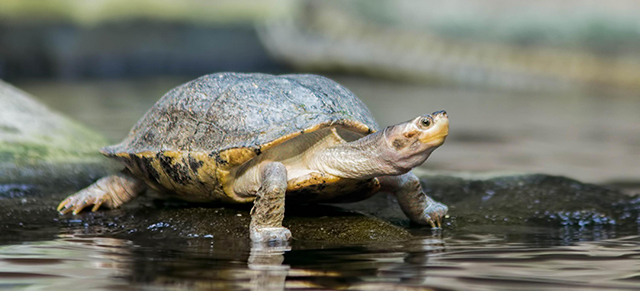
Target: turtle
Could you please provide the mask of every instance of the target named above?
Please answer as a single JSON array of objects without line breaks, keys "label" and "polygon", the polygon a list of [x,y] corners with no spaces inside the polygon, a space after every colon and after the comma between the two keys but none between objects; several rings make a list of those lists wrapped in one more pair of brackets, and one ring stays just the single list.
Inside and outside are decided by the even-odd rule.
[{"label": "turtle", "polygon": [[274,75],[258,73],[239,73],[225,72],[206,75],[176,87],[165,94],[137,123],[121,143],[102,148],[100,153],[123,164],[124,168],[121,172],[99,179],[95,183],[63,200],[56,209],[63,215],[69,212],[77,214],[90,205],[94,212],[101,207],[116,208],[142,194],[148,188],[165,198],[174,197],[192,202],[252,203],[249,231],[251,241],[288,241],[292,233],[282,225],[285,203],[332,203],[361,201],[381,192],[394,193],[402,210],[412,222],[438,228],[448,208],[426,195],[411,169],[422,164],[434,150],[444,143],[449,131],[449,120],[445,110],[422,115],[402,123],[380,129],[366,105],[348,89],[325,77],[309,74]]}]

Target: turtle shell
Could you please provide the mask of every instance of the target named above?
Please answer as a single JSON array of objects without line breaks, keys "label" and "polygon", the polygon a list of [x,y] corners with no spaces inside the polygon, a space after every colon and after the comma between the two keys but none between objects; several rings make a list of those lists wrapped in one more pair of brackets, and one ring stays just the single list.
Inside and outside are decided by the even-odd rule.
[{"label": "turtle shell", "polygon": [[101,153],[120,161],[135,175],[143,178],[148,185],[161,192],[171,192],[186,200],[205,201],[250,202],[254,197],[243,197],[234,193],[231,186],[234,169],[280,143],[305,133],[332,126],[339,126],[362,135],[378,130],[378,126],[366,106],[349,90],[329,79],[315,75],[281,75],[229,73],[218,73],[204,76],[177,87],[165,94],[139,121],[121,143],[103,148]]}]

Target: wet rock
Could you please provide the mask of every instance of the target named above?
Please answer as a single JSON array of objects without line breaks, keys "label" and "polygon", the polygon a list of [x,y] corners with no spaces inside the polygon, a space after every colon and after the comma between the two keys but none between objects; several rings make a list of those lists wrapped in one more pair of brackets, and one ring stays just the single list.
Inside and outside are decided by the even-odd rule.
[{"label": "wet rock", "polygon": [[[50,195],[34,194],[9,198],[0,198],[0,243],[47,239],[52,237],[43,236],[41,229],[52,229],[54,234],[66,232],[92,234],[103,234],[123,239],[152,238],[154,242],[161,243],[165,241],[173,243],[177,240],[189,240],[200,241],[204,239],[236,249],[249,249],[251,243],[249,239],[250,205],[238,207],[202,204],[191,204],[175,201],[157,201],[147,197],[140,197],[118,209],[89,212],[85,211],[78,215],[59,215],[54,208],[65,196],[74,192]],[[287,209],[284,225],[292,230],[294,242],[299,246],[308,245],[340,245],[371,242],[388,242],[410,239],[411,235],[406,229],[377,218],[326,205],[291,205]]]},{"label": "wet rock", "polygon": [[457,217],[458,223],[475,224],[480,223],[549,225],[558,226],[583,226],[612,225],[637,227],[640,207],[640,198],[623,194],[616,190],[596,185],[583,183],[569,178],[539,174],[527,174],[481,178],[459,178],[447,176],[424,177],[424,184],[433,197],[450,205],[451,214]]},{"label": "wet rock", "polygon": [[[250,243],[248,229],[250,222],[249,208],[212,207],[188,205],[184,206],[170,205],[161,209],[153,207],[134,210],[131,215],[136,217],[125,221],[120,220],[120,224],[131,232],[140,232],[147,235],[166,237],[211,238],[219,242],[227,242],[231,245],[245,245]],[[321,242],[325,244],[347,244],[377,241],[392,241],[405,240],[411,237],[408,231],[379,219],[347,211],[334,207],[318,205],[297,205],[287,211],[283,225],[289,228],[292,232],[294,241],[302,243]]]},{"label": "wet rock", "polygon": [[[500,225],[570,226],[584,227],[598,226],[639,227],[640,197],[625,194],[615,189],[581,182],[564,177],[539,174],[484,175],[457,175],[430,173],[419,174],[426,193],[435,199],[449,205],[449,218],[447,224],[454,227],[485,224]],[[378,216],[384,219],[405,225],[409,224],[392,197],[380,196],[358,205],[354,204],[344,207]]]},{"label": "wet rock", "polygon": [[0,196],[5,194],[16,195],[22,191],[35,185],[57,185],[61,183],[76,186],[84,185],[96,178],[105,174],[116,166],[110,163],[97,150],[108,143],[102,136],[59,114],[51,111],[28,94],[0,80],[0,186]]}]

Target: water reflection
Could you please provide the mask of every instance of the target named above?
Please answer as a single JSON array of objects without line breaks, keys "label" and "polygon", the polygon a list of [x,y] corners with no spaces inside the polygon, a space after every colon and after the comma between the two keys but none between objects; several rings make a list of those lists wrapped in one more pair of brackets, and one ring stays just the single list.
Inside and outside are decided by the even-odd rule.
[{"label": "water reflection", "polygon": [[287,265],[283,265],[284,257],[284,253],[291,250],[291,246],[286,242],[272,244],[266,243],[255,243],[252,245],[250,255],[248,261],[248,268],[253,271],[249,286],[251,290],[285,290],[285,281],[290,267]]},{"label": "water reflection", "polygon": [[472,287],[476,290],[598,290],[610,288],[617,290],[636,290],[640,281],[637,275],[637,267],[640,262],[640,237],[636,235],[600,241],[576,242],[570,245],[549,247],[532,247],[529,243],[517,242],[506,243],[490,236],[476,236],[476,241],[460,240],[450,240],[448,252],[442,256],[433,256],[431,264],[449,268],[430,269],[428,274],[436,280],[431,281],[432,286],[445,286],[459,290]]},{"label": "water reflection", "polygon": [[61,235],[59,239],[50,241],[26,243],[25,244],[0,246],[0,289],[9,288],[13,289],[72,290],[93,290],[97,289],[126,287],[129,283],[123,279],[131,270],[131,251],[132,243],[126,240],[98,237],[80,237],[72,235]]},{"label": "water reflection", "polygon": [[[574,234],[572,243],[565,244],[560,230],[528,230],[530,235],[518,234],[512,229],[501,233],[479,232],[452,233],[444,236],[420,236],[406,241],[347,245],[325,245],[320,242],[296,241],[280,244],[230,244],[206,238],[191,238],[159,240],[143,236],[124,239],[93,236],[80,232],[59,235],[57,240],[0,246],[0,289],[90,290],[143,288],[147,289],[236,290],[348,289],[363,290],[543,290],[598,290],[602,289],[635,290],[640,283],[638,268],[640,264],[640,235],[635,234],[594,241],[583,241]],[[581,238],[594,237],[592,233],[583,233]]]}]

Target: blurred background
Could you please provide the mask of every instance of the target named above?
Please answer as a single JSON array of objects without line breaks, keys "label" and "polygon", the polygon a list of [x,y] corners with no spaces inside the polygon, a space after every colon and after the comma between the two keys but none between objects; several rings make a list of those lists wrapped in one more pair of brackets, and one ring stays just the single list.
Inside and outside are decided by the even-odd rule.
[{"label": "blurred background", "polygon": [[444,146],[436,151],[423,168],[447,171],[537,172],[567,176],[592,183],[640,184],[640,2],[628,0],[611,1],[517,1],[495,0],[462,1],[400,0],[309,1],[263,0],[152,0],[53,0],[43,1],[1,0],[0,5],[0,78],[34,95],[51,108],[72,117],[116,142],[123,138],[135,122],[169,89],[199,76],[220,71],[280,73],[314,73],[329,76],[351,90],[367,104],[381,125],[395,124],[421,114],[445,109],[451,118],[451,134]]}]

